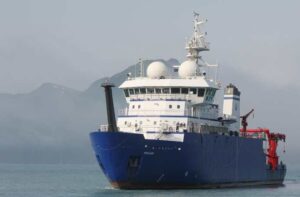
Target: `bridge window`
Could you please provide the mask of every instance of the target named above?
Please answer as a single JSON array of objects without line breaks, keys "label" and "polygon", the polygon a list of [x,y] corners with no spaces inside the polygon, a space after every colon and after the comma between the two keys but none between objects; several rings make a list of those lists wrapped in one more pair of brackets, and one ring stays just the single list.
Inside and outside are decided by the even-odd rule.
[{"label": "bridge window", "polygon": [[172,109],[172,105],[169,105],[169,109]]},{"label": "bridge window", "polygon": [[161,94],[162,92],[162,90],[160,88],[156,88],[155,90],[156,94]]},{"label": "bridge window", "polygon": [[142,106],[138,105],[138,109],[142,108],[140,107]]},{"label": "bridge window", "polygon": [[197,89],[195,88],[190,88],[190,92],[192,92],[192,94],[197,94]]},{"label": "bridge window", "polygon": [[146,89],[145,88],[141,88],[140,90],[140,94],[146,94]]},{"label": "bridge window", "polygon": [[138,88],[134,89],[135,94],[139,94],[140,92]]},{"label": "bridge window", "polygon": [[124,89],[125,97],[129,97],[129,94],[128,89]]},{"label": "bridge window", "polygon": [[212,96],[213,98],[215,96],[216,90],[217,89],[213,89]]},{"label": "bridge window", "polygon": [[205,100],[208,101],[213,101],[214,95],[215,97],[216,89],[208,88],[206,91],[206,96]]},{"label": "bridge window", "polygon": [[182,94],[188,94],[188,88],[182,88],[181,91]]},{"label": "bridge window", "polygon": [[205,92],[205,89],[203,88],[198,88],[198,95],[199,97],[203,97]]},{"label": "bridge window", "polygon": [[210,88],[204,89],[206,88],[136,88],[132,89],[124,89],[124,91],[125,97],[129,97],[130,95],[147,94],[189,94],[189,93],[192,94],[199,96],[197,97],[202,97],[205,95],[210,97],[214,97],[215,93],[216,93],[216,89]]},{"label": "bridge window", "polygon": [[163,93],[165,94],[169,94],[170,93],[170,89],[168,88],[163,88]]},{"label": "bridge window", "polygon": [[132,105],[132,109],[135,109],[135,105]]},{"label": "bridge window", "polygon": [[206,92],[206,95],[209,96],[211,95],[211,89],[209,87]]},{"label": "bridge window", "polygon": [[171,94],[180,94],[180,88],[171,88]]},{"label": "bridge window", "polygon": [[215,95],[216,89],[214,89],[210,88],[209,90],[208,88],[208,93],[206,94],[213,97]]},{"label": "bridge window", "polygon": [[177,105],[177,109],[180,109],[180,105]]},{"label": "bridge window", "polygon": [[154,88],[147,88],[147,94],[153,94],[154,92]]}]

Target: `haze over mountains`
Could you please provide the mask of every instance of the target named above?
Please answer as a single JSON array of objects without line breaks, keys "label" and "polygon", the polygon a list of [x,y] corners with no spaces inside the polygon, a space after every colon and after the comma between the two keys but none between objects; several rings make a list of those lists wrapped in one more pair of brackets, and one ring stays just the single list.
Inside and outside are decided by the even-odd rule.
[{"label": "haze over mountains", "polygon": [[[42,84],[39,88],[29,93],[23,94],[0,94],[0,162],[21,163],[89,163],[94,162],[93,153],[89,141],[89,132],[97,130],[99,123],[106,123],[106,113],[104,96],[101,84],[107,78],[101,78],[93,83],[84,91],[79,91],[55,84],[49,83]],[[222,97],[223,92],[222,88],[230,82],[236,84],[242,93],[241,98],[241,114],[248,112],[251,108],[255,107],[255,119],[249,118],[249,126],[254,127],[258,126],[263,127],[268,127],[273,130],[283,132],[287,134],[288,147],[287,152],[288,160],[293,163],[298,161],[294,154],[300,147],[297,138],[299,138],[298,130],[298,114],[300,110],[298,98],[300,98],[298,86],[289,88],[275,87],[265,84],[260,81],[254,81],[246,73],[242,73],[228,66],[222,64],[220,78],[223,86],[217,95]],[[112,76],[109,80],[118,86],[125,80],[128,72],[134,73],[137,64],[128,67],[123,71]],[[121,91],[115,88],[113,93],[116,111],[125,106],[125,100]],[[164,62],[169,66],[176,65],[180,63],[173,58]],[[152,59],[144,62],[145,66],[152,62]],[[223,99],[217,99],[218,103]]]},{"label": "haze over mountains", "polygon": [[[51,163],[93,162],[94,159],[88,137],[90,132],[98,129],[100,124],[106,123],[106,110],[103,90],[100,85],[107,79],[103,78],[91,84],[86,90],[82,92],[59,85],[50,83],[45,83],[35,90],[29,93],[23,94],[0,94],[0,162]],[[118,87],[126,78],[128,72],[134,73],[137,65],[133,65],[108,79]],[[114,91],[114,97],[116,112],[125,106],[125,100],[122,92],[115,88]],[[169,66],[178,63],[175,59],[171,59],[165,62]],[[152,61],[144,61],[146,66]]]}]

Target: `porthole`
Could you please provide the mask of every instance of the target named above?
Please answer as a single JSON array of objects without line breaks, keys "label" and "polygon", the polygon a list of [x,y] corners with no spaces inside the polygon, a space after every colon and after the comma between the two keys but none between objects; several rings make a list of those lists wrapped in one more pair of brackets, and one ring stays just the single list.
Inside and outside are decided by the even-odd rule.
[{"label": "porthole", "polygon": [[177,109],[180,109],[180,105],[177,105]]},{"label": "porthole", "polygon": [[172,109],[172,105],[169,105],[169,109]]}]

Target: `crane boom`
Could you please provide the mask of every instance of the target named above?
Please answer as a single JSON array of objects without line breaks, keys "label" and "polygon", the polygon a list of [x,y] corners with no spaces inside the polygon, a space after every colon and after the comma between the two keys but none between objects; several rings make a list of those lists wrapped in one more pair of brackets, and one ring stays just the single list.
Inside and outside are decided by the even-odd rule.
[{"label": "crane boom", "polygon": [[243,127],[242,131],[245,132],[246,132],[248,124],[247,119],[254,111],[254,109],[251,110],[251,111],[246,114],[242,116],[239,117],[242,119],[241,124]]}]

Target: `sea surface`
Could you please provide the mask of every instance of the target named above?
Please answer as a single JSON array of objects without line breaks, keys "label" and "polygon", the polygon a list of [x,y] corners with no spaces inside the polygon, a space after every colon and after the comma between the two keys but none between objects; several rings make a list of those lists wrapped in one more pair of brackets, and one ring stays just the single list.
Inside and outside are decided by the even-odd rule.
[{"label": "sea surface", "polygon": [[188,196],[195,196],[199,197],[203,196],[207,197],[214,196],[235,196],[240,197],[261,196],[265,197],[290,196],[300,196],[300,170],[288,170],[285,186],[279,187],[249,188],[219,189],[204,189],[182,190],[126,190],[128,191],[114,189],[111,187],[97,165],[86,165],[70,164],[66,165],[42,164],[0,164],[0,196],[9,197],[83,197],[109,197],[128,196],[133,197],[138,196],[145,197],[160,196],[158,197],[169,196],[175,197]]}]

